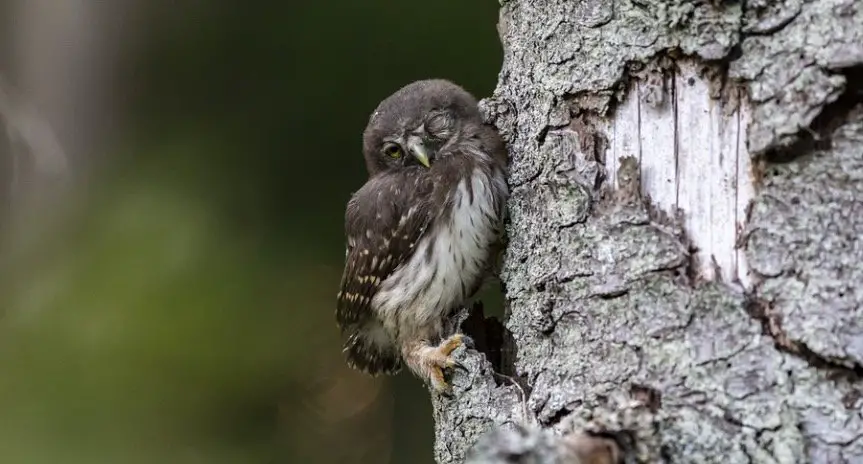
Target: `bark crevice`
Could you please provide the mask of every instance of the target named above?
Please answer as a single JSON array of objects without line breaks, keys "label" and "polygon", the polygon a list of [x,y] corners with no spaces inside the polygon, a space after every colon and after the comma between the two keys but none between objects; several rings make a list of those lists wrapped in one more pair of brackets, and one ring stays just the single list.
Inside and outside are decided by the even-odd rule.
[{"label": "bark crevice", "polygon": [[750,297],[745,301],[745,308],[750,315],[761,323],[764,334],[773,338],[776,348],[782,351],[796,356],[804,360],[813,368],[824,370],[832,378],[843,378],[852,383],[857,383],[863,381],[863,365],[856,362],[848,362],[841,359],[831,359],[820,355],[807,346],[804,342],[795,339],[787,333],[783,326],[781,315],[774,310],[769,302]]},{"label": "bark crevice", "polygon": [[777,147],[765,153],[764,158],[767,163],[774,164],[782,164],[787,163],[797,158],[804,157],[820,150],[828,150],[832,148],[832,134],[840,127],[848,121],[848,117],[853,109],[863,102],[863,65],[858,65],[834,71],[826,70],[832,76],[839,76],[846,81],[844,90],[837,96],[835,100],[824,106],[822,110],[802,132],[798,140],[788,147]]}]

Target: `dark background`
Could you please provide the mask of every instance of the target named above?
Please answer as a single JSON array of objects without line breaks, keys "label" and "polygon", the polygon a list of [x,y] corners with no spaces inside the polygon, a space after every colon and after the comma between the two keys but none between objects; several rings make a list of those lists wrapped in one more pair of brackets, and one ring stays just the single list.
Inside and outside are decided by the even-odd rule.
[{"label": "dark background", "polygon": [[154,1],[131,20],[140,36],[125,52],[110,95],[123,116],[110,150],[92,157],[106,160],[86,179],[61,222],[31,221],[6,230],[0,279],[0,415],[0,461],[20,463],[273,463],[277,462],[432,463],[433,424],[428,393],[411,375],[372,379],[345,368],[332,312],[344,257],[343,214],[346,200],[365,180],[360,134],[377,102],[412,80],[434,77],[450,78],[481,98],[492,93],[502,57],[496,29],[498,2],[453,0],[429,2],[387,0],[259,3],[213,0],[173,4]]}]

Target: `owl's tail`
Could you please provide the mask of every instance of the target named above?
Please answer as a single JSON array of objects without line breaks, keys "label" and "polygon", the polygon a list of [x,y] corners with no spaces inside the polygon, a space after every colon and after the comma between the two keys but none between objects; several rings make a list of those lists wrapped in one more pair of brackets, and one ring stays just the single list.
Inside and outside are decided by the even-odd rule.
[{"label": "owl's tail", "polygon": [[355,328],[349,331],[349,336],[345,342],[343,351],[346,355],[348,366],[372,375],[383,374],[395,374],[401,369],[401,358],[398,349],[380,325],[375,323],[361,328]]}]

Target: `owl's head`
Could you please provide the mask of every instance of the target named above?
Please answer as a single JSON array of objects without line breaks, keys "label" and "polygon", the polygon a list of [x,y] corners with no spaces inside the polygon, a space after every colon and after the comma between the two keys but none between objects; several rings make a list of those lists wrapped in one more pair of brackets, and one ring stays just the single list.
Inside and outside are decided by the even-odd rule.
[{"label": "owl's head", "polygon": [[456,145],[460,139],[474,135],[483,126],[476,99],[461,87],[449,81],[438,79],[415,81],[400,89],[381,102],[372,114],[364,133],[364,155],[370,176],[382,171],[405,169],[428,169],[435,163],[447,148]]}]

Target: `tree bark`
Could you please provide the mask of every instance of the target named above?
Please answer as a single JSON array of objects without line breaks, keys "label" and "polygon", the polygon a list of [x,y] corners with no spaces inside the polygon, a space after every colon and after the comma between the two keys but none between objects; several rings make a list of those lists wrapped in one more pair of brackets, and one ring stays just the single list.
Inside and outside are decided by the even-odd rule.
[{"label": "tree bark", "polygon": [[591,462],[842,463],[863,462],[863,252],[863,4],[854,0],[769,1],[515,0],[502,3],[499,27],[505,55],[495,94],[481,103],[484,115],[505,137],[511,156],[508,244],[502,276],[508,306],[504,333],[490,339],[508,340],[502,351],[515,351],[514,362],[492,363],[475,349],[456,352],[468,371],[455,373],[451,397],[433,396],[436,436],[435,456],[438,462]]}]

